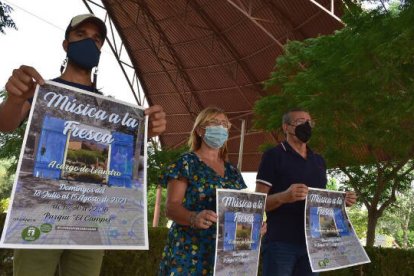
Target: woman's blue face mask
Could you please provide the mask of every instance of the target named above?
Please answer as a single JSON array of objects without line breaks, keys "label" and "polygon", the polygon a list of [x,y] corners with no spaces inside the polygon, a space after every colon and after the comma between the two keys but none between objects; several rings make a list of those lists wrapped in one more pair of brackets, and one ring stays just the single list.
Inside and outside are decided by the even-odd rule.
[{"label": "woman's blue face mask", "polygon": [[203,139],[206,144],[212,148],[213,148],[217,149],[222,147],[227,140],[228,138],[228,129],[223,127],[224,126],[218,125],[220,126],[207,126],[205,129],[205,134]]}]

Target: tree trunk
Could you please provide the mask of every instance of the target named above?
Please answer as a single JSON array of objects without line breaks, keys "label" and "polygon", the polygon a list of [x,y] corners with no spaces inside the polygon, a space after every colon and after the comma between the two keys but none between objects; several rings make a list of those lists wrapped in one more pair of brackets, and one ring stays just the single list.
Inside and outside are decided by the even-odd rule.
[{"label": "tree trunk", "polygon": [[376,227],[378,220],[378,216],[377,212],[378,212],[374,207],[370,207],[372,208],[368,209],[368,219],[367,232],[366,245],[367,247],[371,247],[374,245],[375,241],[375,233]]},{"label": "tree trunk", "polygon": [[154,211],[153,221],[152,226],[154,227],[158,227],[160,215],[160,210],[162,195],[162,188],[159,184],[157,187],[157,188],[155,204]]},{"label": "tree trunk", "polygon": [[357,268],[356,266],[353,274],[355,276],[363,276],[364,274],[363,265],[359,265]]},{"label": "tree trunk", "polygon": [[402,247],[405,249],[409,248],[408,247],[408,229],[410,221],[411,211],[412,211],[410,207],[408,211],[408,212],[402,226],[403,236],[403,240]]}]

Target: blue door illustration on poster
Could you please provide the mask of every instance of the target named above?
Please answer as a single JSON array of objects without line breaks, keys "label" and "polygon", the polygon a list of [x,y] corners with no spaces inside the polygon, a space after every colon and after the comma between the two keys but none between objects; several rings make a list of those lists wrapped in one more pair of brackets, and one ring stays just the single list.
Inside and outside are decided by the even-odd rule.
[{"label": "blue door illustration on poster", "polygon": [[[68,136],[63,134],[65,120],[46,115],[44,118],[41,133],[35,158],[34,172],[34,176],[43,178],[54,179],[61,179],[61,169],[56,168],[48,165],[55,160],[55,163],[60,165],[64,163],[65,151]],[[109,176],[109,185],[111,185],[130,188],[132,183],[133,158],[134,146],[134,137],[123,133],[116,132],[112,133],[114,141],[111,145],[110,170],[114,170],[122,174],[119,176]]]},{"label": "blue door illustration on poster", "polygon": [[234,250],[234,243],[236,232],[236,227],[235,216],[234,212],[226,212],[224,215],[224,239],[223,250],[226,251],[230,251]]},{"label": "blue door illustration on poster", "polygon": [[122,133],[116,132],[112,134],[113,140],[111,147],[110,166],[110,170],[114,170],[119,172],[122,174],[119,176],[109,176],[109,184],[115,186],[126,187],[131,188],[132,186],[133,155],[134,149],[134,136]]},{"label": "blue door illustration on poster", "polygon": [[63,164],[63,162],[66,146],[67,136],[63,134],[65,120],[64,120],[46,115],[44,118],[42,127],[41,134],[35,158],[34,172],[34,176],[43,178],[54,179],[59,179],[61,175],[61,170],[54,167],[49,167],[50,162],[56,161],[56,164]]},{"label": "blue door illustration on poster", "polygon": [[338,208],[334,208],[334,210],[335,222],[340,235],[341,236],[348,236],[350,235],[350,231],[348,225],[343,216],[342,211],[342,210]]},{"label": "blue door illustration on poster", "polygon": [[309,215],[311,217],[309,218],[310,224],[310,228],[311,236],[314,238],[320,238],[320,225],[318,211],[318,207],[309,207],[310,213]]},{"label": "blue door illustration on poster", "polygon": [[253,250],[257,250],[259,244],[260,236],[261,225],[262,215],[260,214],[254,214],[254,219],[252,233],[252,240],[251,249]]}]

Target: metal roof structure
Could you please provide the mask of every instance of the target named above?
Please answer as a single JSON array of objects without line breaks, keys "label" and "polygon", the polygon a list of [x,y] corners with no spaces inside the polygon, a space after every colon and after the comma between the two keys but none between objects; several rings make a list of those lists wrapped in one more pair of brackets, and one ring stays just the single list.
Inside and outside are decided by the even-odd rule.
[{"label": "metal roof structure", "polygon": [[[280,138],[276,134],[264,133],[253,128],[253,108],[255,101],[267,94],[263,89],[263,81],[269,78],[277,57],[283,53],[283,45],[290,40],[301,40],[331,33],[344,26],[340,19],[342,4],[341,0],[104,0],[100,3],[83,0],[91,12],[97,13],[96,9],[105,10],[105,17],[110,33],[108,41],[127,77],[137,102],[142,104],[144,96],[150,104],[161,104],[167,114],[167,130],[160,138],[162,145],[168,148],[181,146],[186,143],[195,118],[203,108],[213,105],[224,109],[229,117],[232,124],[228,145],[230,162],[237,164],[240,149],[243,155],[242,171],[256,171],[261,157],[259,146],[264,143],[277,143]],[[120,56],[128,54],[130,61],[126,62]],[[115,28],[121,40],[113,35]],[[138,80],[143,90],[139,90]]]}]

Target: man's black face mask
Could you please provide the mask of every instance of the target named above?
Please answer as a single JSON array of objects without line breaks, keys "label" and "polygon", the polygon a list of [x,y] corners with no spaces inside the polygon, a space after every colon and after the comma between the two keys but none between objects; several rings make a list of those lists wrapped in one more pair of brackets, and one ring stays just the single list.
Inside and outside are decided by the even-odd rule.
[{"label": "man's black face mask", "polygon": [[304,123],[296,126],[295,131],[295,135],[298,139],[304,143],[306,143],[310,140],[312,133],[312,127],[311,127],[309,122],[308,121]]},{"label": "man's black face mask", "polygon": [[90,70],[94,67],[98,65],[100,57],[101,52],[96,45],[93,39],[89,38],[78,41],[72,42],[68,44],[67,56],[69,60],[77,65],[83,69]]}]

